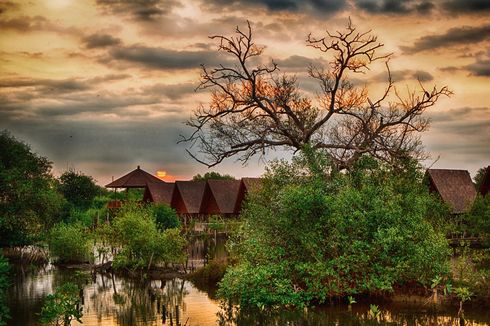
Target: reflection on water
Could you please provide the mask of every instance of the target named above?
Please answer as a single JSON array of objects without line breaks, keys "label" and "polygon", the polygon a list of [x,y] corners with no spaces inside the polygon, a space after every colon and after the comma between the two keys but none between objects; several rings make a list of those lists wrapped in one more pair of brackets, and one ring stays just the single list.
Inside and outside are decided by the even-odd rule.
[{"label": "reflection on water", "polygon": [[[188,281],[177,278],[170,280],[158,280],[132,279],[111,274],[91,274],[87,271],[79,271],[72,269],[60,269],[48,264],[42,267],[29,267],[14,265],[14,273],[8,299],[12,318],[7,325],[24,326],[39,325],[39,316],[45,295],[54,292],[55,288],[68,281],[83,285],[82,295],[83,299],[83,325],[119,325],[123,326],[136,325],[193,325],[365,325],[459,325],[456,306],[434,311],[428,307],[380,304],[381,315],[376,321],[368,316],[369,305],[353,304],[351,312],[345,305],[330,306],[300,311],[283,310],[279,311],[240,311],[235,307],[221,304],[209,293],[199,290]],[[196,267],[215,257],[220,260],[226,258],[223,238],[210,238],[193,240],[189,253],[189,266]],[[490,325],[490,310],[483,308],[466,308],[467,325]]]},{"label": "reflection on water", "polygon": [[[264,311],[240,311],[235,307],[227,307],[212,299],[204,292],[199,291],[189,282],[177,278],[170,280],[138,280],[121,277],[110,274],[102,274],[90,275],[87,271],[85,277],[76,274],[74,270],[56,268],[49,265],[42,268],[23,268],[15,266],[14,286],[10,289],[9,302],[12,318],[8,325],[39,325],[38,316],[42,306],[43,298],[56,287],[65,282],[85,282],[83,290],[83,325],[119,325],[123,326],[138,325],[283,325],[459,325],[459,321],[456,317],[457,308],[453,307],[448,310],[433,311],[428,308],[414,307],[403,305],[381,305],[382,314],[376,321],[368,316],[369,306],[355,303],[350,311],[342,305],[298,311],[287,310],[270,312]],[[484,309],[474,310],[467,308],[466,313],[468,320],[467,325],[489,325],[490,313]]]}]

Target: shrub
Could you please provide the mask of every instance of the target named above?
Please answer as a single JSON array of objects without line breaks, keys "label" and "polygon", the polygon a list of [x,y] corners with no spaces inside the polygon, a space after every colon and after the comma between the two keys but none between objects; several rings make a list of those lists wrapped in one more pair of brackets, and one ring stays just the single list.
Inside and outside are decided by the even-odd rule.
[{"label": "shrub", "polygon": [[41,311],[41,324],[46,325],[59,325],[70,326],[72,319],[82,323],[81,318],[83,316],[78,285],[68,282],[57,288],[54,293],[47,296]]},{"label": "shrub", "polygon": [[245,306],[306,305],[324,302],[327,298],[362,293],[372,294],[391,291],[394,284],[416,281],[428,286],[435,275],[448,275],[449,248],[445,236],[435,228],[431,221],[437,221],[446,212],[443,206],[429,194],[422,182],[422,175],[413,162],[395,170],[366,157],[350,172],[344,174],[332,172],[328,177],[317,171],[326,171],[323,161],[313,157],[316,163],[314,173],[309,172],[310,161],[296,160],[294,164],[275,163],[267,173],[261,191],[251,195],[242,217],[244,222],[238,234],[230,240],[228,247],[237,264],[229,268],[220,284],[219,295]]},{"label": "shrub", "polygon": [[152,264],[160,262],[169,263],[180,263],[185,260],[184,249],[186,245],[186,241],[180,234],[180,229],[168,229],[162,232],[158,228],[153,214],[151,208],[147,208],[135,206],[128,206],[122,210],[120,214],[114,219],[113,228],[117,243],[121,246],[121,250],[116,256],[114,260],[114,268],[120,268],[127,267],[135,269],[150,268]]},{"label": "shrub", "polygon": [[0,253],[0,326],[6,325],[6,320],[9,319],[9,312],[6,301],[7,295],[7,291],[9,284],[8,274],[10,269],[7,260]]},{"label": "shrub", "polygon": [[159,205],[155,205],[151,206],[153,213],[155,217],[158,229],[162,231],[172,228],[176,228],[180,227],[180,222],[178,217],[176,211],[169,206],[164,204]]},{"label": "shrub", "polygon": [[56,257],[56,261],[63,263],[76,263],[89,261],[91,257],[91,246],[89,238],[81,224],[68,224],[60,223],[53,227],[48,237],[48,243],[51,254]]}]

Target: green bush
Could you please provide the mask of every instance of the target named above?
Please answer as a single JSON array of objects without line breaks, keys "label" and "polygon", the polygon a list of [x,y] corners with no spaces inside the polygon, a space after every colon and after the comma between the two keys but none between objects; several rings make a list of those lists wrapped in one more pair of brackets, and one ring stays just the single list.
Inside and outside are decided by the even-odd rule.
[{"label": "green bush", "polygon": [[81,224],[68,224],[60,223],[53,227],[48,237],[48,243],[51,254],[56,258],[57,262],[66,263],[73,263],[86,262],[91,259],[91,245],[89,237]]},{"label": "green bush", "polygon": [[121,212],[113,221],[113,230],[115,238],[121,249],[114,259],[114,268],[123,268],[125,267],[134,269],[149,268],[154,264],[161,262],[166,263],[182,263],[185,259],[185,251],[186,241],[180,234],[180,229],[168,229],[162,232],[158,228],[151,208],[135,206],[127,206]]},{"label": "green bush", "polygon": [[57,288],[54,293],[47,296],[41,311],[41,318],[40,320],[42,325],[62,325],[67,326],[71,325],[71,321],[75,320],[82,323],[81,319],[83,315],[78,285],[68,282]]},{"label": "green bush", "polygon": [[444,235],[433,225],[447,210],[430,194],[422,182],[423,176],[413,162],[396,170],[367,158],[361,159],[358,165],[348,173],[332,173],[326,176],[323,171],[327,170],[321,156],[297,159],[294,164],[275,163],[267,173],[261,191],[251,196],[242,216],[244,223],[238,234],[231,239],[228,246],[236,265],[228,269],[220,285],[219,295],[245,306],[306,305],[324,302],[327,298],[362,293],[373,294],[392,291],[393,285],[415,281],[428,286],[435,275],[447,275],[449,271],[448,265],[449,249]]},{"label": "green bush", "polygon": [[7,298],[7,290],[9,286],[9,282],[8,275],[10,268],[7,260],[0,253],[0,326],[6,325],[6,320],[10,318],[6,300]]},{"label": "green bush", "polygon": [[157,226],[159,230],[163,231],[167,229],[174,228],[180,228],[180,221],[177,215],[176,211],[169,206],[164,204],[158,205],[152,205],[151,207],[156,220]]}]

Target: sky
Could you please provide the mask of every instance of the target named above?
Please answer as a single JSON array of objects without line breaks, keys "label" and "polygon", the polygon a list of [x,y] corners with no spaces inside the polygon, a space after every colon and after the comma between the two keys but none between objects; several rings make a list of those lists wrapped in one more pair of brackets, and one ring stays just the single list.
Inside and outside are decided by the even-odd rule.
[{"label": "sky", "polygon": [[[426,113],[431,119],[431,128],[421,136],[431,158],[423,164],[437,168],[468,169],[473,176],[477,169],[490,164],[490,0],[205,0],[201,1],[167,0],[57,0],[17,1],[1,0],[0,5],[0,130],[8,130],[13,136],[29,144],[34,151],[52,161],[55,176],[71,168],[92,176],[103,185],[139,166],[149,172],[166,171],[168,181],[189,179],[197,173],[206,173],[208,169],[195,161],[185,152],[188,145],[176,142],[193,131],[184,124],[196,108],[209,103],[210,95],[208,91],[197,91],[201,64],[211,67],[231,61],[218,51],[210,35],[232,35],[237,26],[244,28],[249,19],[257,43],[265,46],[264,60],[274,60],[283,73],[296,75],[305,95],[314,97],[319,87],[305,75],[308,65],[324,66],[328,59],[325,54],[304,45],[308,33],[318,36],[345,28],[349,18],[360,31],[371,30],[384,45],[383,52],[393,54],[389,63],[397,88],[403,91],[415,86],[419,79],[426,88],[448,86],[455,94],[442,99]],[[245,165],[230,159],[212,169],[237,177],[262,175],[266,162],[277,157],[289,158],[292,153],[280,151],[254,158]],[[375,92],[384,84],[386,77],[383,65],[374,65],[368,76],[370,91]]]}]

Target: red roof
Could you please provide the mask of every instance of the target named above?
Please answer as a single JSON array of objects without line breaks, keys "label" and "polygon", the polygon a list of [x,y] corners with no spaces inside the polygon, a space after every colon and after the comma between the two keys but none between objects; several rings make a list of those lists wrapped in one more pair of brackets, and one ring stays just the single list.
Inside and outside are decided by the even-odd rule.
[{"label": "red roof", "polygon": [[155,176],[143,170],[138,165],[137,169],[136,169],[117,179],[106,185],[105,187],[110,188],[145,188],[148,184],[157,183],[166,183]]}]

